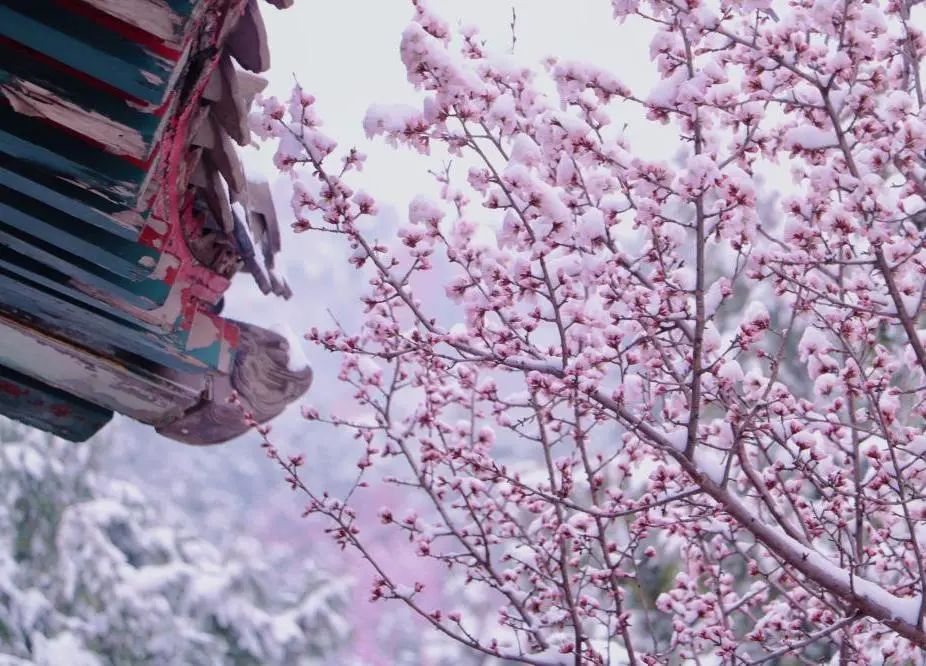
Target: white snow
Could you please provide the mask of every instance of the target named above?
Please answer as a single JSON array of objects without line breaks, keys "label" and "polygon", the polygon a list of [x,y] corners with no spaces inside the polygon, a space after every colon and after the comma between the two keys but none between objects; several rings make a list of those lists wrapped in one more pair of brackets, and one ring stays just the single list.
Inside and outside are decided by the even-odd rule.
[{"label": "white snow", "polygon": [[720,484],[723,480],[725,469],[725,457],[720,451],[700,445],[695,451],[695,464],[715,483]]},{"label": "white snow", "polygon": [[302,346],[302,340],[301,336],[297,335],[291,326],[287,323],[282,321],[271,324],[268,328],[282,336],[287,341],[289,348],[287,368],[292,372],[299,372],[309,367],[309,363]]},{"label": "white snow", "polygon": [[673,448],[678,451],[684,451],[687,445],[688,432],[686,428],[680,427],[664,434],[665,438]]},{"label": "white snow", "polygon": [[809,125],[804,125],[793,128],[787,131],[784,138],[784,146],[789,149],[799,148],[807,150],[816,150],[831,146],[835,146],[838,142],[834,132]]},{"label": "white snow", "polygon": [[367,113],[363,121],[363,127],[368,139],[383,131],[394,133],[401,132],[410,124],[415,122],[420,116],[420,111],[411,105],[401,104],[374,104],[369,106]]},{"label": "white snow", "polygon": [[73,634],[69,632],[63,632],[51,638],[47,639],[38,635],[34,649],[35,663],[39,666],[56,666],[66,664],[70,666],[100,666],[102,662],[89,652],[83,649],[80,640]]},{"label": "white snow", "polygon": [[787,543],[797,556],[801,558],[814,567],[824,572],[826,576],[846,586],[851,586],[858,595],[888,610],[894,618],[915,625],[921,600],[920,596],[901,598],[891,593],[876,583],[858,576],[852,576],[849,571],[842,568],[817,551],[806,547],[783,533],[779,533],[779,537]]},{"label": "white snow", "polygon": [[513,163],[522,164],[526,166],[533,166],[537,164],[541,161],[542,155],[539,146],[527,134],[519,134],[513,139],[510,158]]}]

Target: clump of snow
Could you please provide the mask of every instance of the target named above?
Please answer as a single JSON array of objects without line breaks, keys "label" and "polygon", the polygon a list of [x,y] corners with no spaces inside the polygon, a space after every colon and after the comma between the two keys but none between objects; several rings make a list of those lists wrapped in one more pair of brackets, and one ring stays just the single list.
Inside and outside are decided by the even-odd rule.
[{"label": "clump of snow", "polygon": [[419,110],[409,105],[399,104],[374,104],[369,107],[363,121],[363,128],[368,138],[381,133],[400,133],[418,121],[421,115]]},{"label": "clump of snow", "polygon": [[702,472],[714,483],[721,484],[723,480],[725,471],[725,456],[720,452],[714,449],[701,445],[695,451],[695,462]]},{"label": "clump of snow", "polygon": [[677,451],[684,451],[687,445],[688,432],[686,428],[679,427],[665,433],[665,437],[671,447]]},{"label": "clump of snow", "polygon": [[302,340],[301,336],[297,335],[293,329],[288,323],[282,322],[277,322],[270,325],[269,329],[282,336],[288,342],[288,359],[287,368],[292,372],[299,372],[309,367],[309,363],[302,346]]},{"label": "clump of snow", "polygon": [[786,149],[792,150],[796,149],[811,150],[817,150],[837,145],[838,141],[834,132],[830,130],[826,130],[810,125],[806,125],[793,128],[785,133],[783,144]]},{"label": "clump of snow", "polygon": [[524,133],[518,133],[513,140],[510,158],[512,162],[522,164],[529,167],[539,164],[542,158],[542,155],[539,147],[534,140]]}]

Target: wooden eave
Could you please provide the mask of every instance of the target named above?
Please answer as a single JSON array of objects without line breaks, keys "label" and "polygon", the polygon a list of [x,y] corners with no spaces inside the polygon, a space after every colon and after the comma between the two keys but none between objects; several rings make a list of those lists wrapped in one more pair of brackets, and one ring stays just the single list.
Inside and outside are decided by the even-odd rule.
[{"label": "wooden eave", "polygon": [[[233,376],[240,329],[216,313],[231,275],[243,262],[234,243],[230,201],[249,201],[248,186],[234,147],[251,141],[245,114],[263,82],[232,64],[260,72],[268,65],[266,37],[256,0],[4,0],[0,5],[0,410],[71,439],[83,439],[114,410],[171,432],[170,422],[183,418],[184,442],[197,440],[188,429],[213,384]],[[276,240],[262,250],[271,255],[279,249],[278,237],[264,229],[259,237]],[[267,210],[254,213],[253,224],[267,225]],[[66,403],[75,420],[62,419],[63,408],[51,408]],[[272,274],[275,293],[289,293]],[[3,399],[3,380],[16,387]],[[29,404],[39,412],[26,416]]]}]

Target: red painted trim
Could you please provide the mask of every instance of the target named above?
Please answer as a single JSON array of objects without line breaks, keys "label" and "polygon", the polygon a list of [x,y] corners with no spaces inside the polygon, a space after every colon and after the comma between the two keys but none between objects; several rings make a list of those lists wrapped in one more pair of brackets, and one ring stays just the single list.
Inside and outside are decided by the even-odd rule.
[{"label": "red painted trim", "polygon": [[[220,49],[203,70],[200,78],[181,112],[172,122],[161,142],[164,169],[162,182],[151,211],[162,213],[157,216],[165,218],[169,228],[163,251],[178,258],[181,265],[168,276],[176,287],[182,288],[180,330],[190,330],[198,312],[206,314],[216,323],[220,338],[233,354],[238,344],[239,330],[233,323],[209,312],[204,304],[215,304],[230,285],[230,281],[198,263],[187,246],[185,229],[193,223],[192,205],[187,196],[188,183],[181,180],[188,153],[189,126],[212,72],[219,62]],[[223,0],[214,0],[210,10],[219,9],[221,22],[233,11],[240,15],[246,0],[237,0],[225,3],[224,11],[220,11]],[[219,34],[212,34],[212,45],[216,44]]]},{"label": "red painted trim", "polygon": [[21,397],[27,394],[29,391],[21,386],[5,380],[0,380],[0,392],[15,397]]},{"label": "red painted trim", "polygon": [[64,418],[70,416],[71,412],[71,407],[65,404],[61,403],[55,403],[50,405],[49,406],[49,410],[55,417],[60,418]]}]

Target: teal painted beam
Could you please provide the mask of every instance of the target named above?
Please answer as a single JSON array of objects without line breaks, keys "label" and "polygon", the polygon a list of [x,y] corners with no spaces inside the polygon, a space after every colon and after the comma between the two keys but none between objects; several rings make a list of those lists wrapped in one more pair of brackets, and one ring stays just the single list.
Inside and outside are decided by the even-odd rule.
[{"label": "teal painted beam", "polygon": [[111,420],[113,412],[68,393],[38,381],[4,366],[0,365],[0,413],[31,426],[75,442],[85,441]]},{"label": "teal painted beam", "polygon": [[0,266],[9,272],[18,275],[50,292],[57,292],[74,301],[80,302],[91,308],[96,308],[114,318],[122,320],[130,324],[157,334],[163,333],[163,327],[147,321],[139,319],[125,309],[116,307],[82,291],[70,283],[66,276],[50,268],[16,252],[8,248],[0,247]]},{"label": "teal painted beam", "polygon": [[114,317],[101,309],[93,307],[60,293],[53,293],[0,266],[0,306],[28,321],[35,321],[43,328],[83,346],[114,357],[134,356],[152,363],[184,372],[199,374],[218,367],[221,359],[214,348],[186,351],[189,333],[185,331],[159,335]]},{"label": "teal painted beam", "polygon": [[52,175],[48,172],[12,160],[0,154],[0,184],[34,200],[42,202],[46,205],[80,222],[95,226],[125,240],[134,241],[138,239],[143,228],[144,216],[130,211],[110,200]]},{"label": "teal painted beam", "polygon": [[[99,271],[89,270],[87,264],[77,257],[64,255],[56,248],[40,243],[30,242],[13,233],[0,222],[0,258],[10,270],[36,281],[51,289],[72,295],[76,290],[74,281],[84,284],[136,308],[150,310],[163,306],[170,292],[170,286],[160,280],[148,279],[137,282],[131,282],[113,275],[101,276]],[[87,296],[89,303],[104,305],[101,300]]]},{"label": "teal painted beam", "polygon": [[78,259],[77,263],[105,276],[110,273],[129,281],[139,281],[150,275],[160,258],[160,253],[152,248],[113,235],[94,227],[88,227],[42,203],[24,196],[8,188],[0,186],[0,225],[20,231],[18,235],[24,238],[32,238],[41,245],[55,246]]},{"label": "teal painted beam", "polygon": [[[107,129],[122,128],[121,135],[135,133],[145,148],[137,158],[146,159],[154,146],[166,119],[134,107],[127,101],[107,91],[96,90],[75,79],[73,75],[53,66],[46,62],[24,57],[14,49],[0,42],[0,93],[5,86],[7,97],[14,96],[16,92],[27,87],[45,91],[63,107],[69,105],[82,113],[88,128],[95,123]],[[39,111],[38,100],[28,100]]]},{"label": "teal painted beam", "polygon": [[16,320],[0,314],[0,364],[28,377],[37,378],[43,383],[98,405],[104,409],[125,414],[144,423],[159,425],[172,420],[198,404],[207,378],[191,379],[188,383],[177,383],[156,373],[137,363],[128,363],[78,346],[68,341],[31,328]]},{"label": "teal painted beam", "polygon": [[127,208],[134,208],[137,196],[148,174],[146,170],[124,159],[106,152],[40,120],[17,113],[7,106],[0,105],[0,151],[10,157],[52,172],[57,177],[69,180],[78,185],[100,193]]}]

